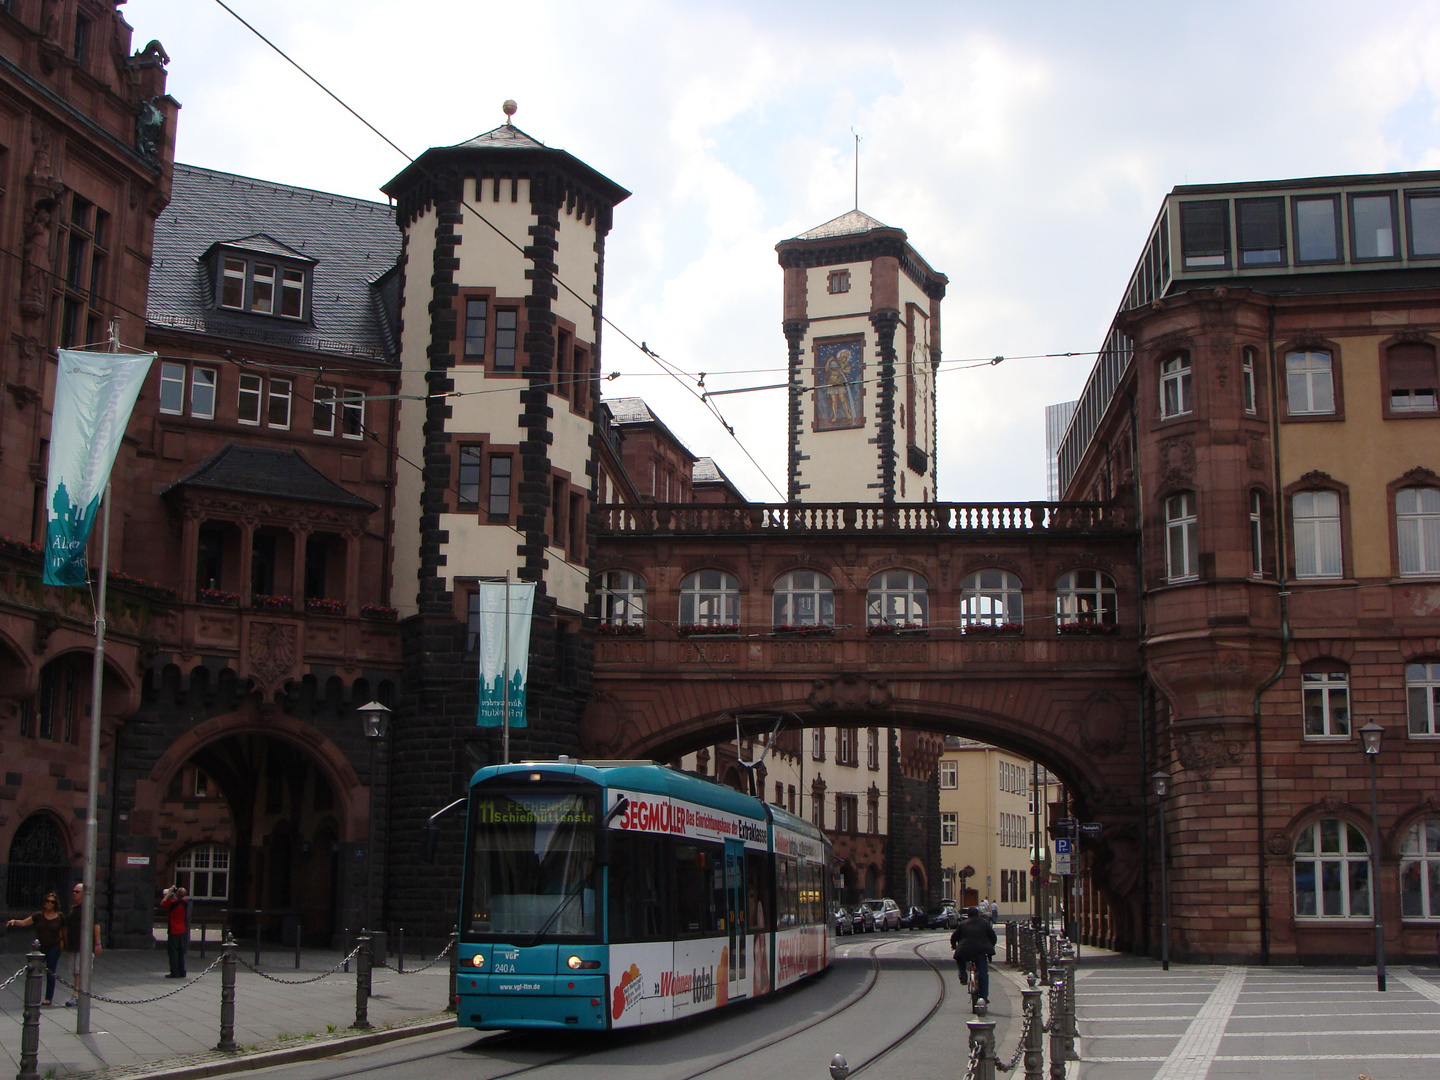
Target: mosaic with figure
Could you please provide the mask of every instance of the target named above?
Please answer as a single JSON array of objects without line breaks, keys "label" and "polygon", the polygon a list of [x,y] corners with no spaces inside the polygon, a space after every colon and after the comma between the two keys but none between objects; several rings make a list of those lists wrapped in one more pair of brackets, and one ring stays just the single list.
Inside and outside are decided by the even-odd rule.
[{"label": "mosaic with figure", "polygon": [[862,407],[863,343],[860,339],[817,343],[816,350],[814,430],[856,429],[864,425]]}]

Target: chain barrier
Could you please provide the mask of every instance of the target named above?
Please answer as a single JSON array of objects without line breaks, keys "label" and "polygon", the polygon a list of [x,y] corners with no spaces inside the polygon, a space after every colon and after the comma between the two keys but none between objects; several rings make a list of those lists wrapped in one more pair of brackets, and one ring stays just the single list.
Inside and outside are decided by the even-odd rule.
[{"label": "chain barrier", "polygon": [[401,971],[384,960],[374,964],[374,967],[383,968],[401,975],[412,975],[425,971],[437,964],[449,954],[455,943],[451,941],[430,961],[419,967],[409,969]]},{"label": "chain barrier", "polygon": [[174,989],[154,997],[138,999],[116,999],[82,989],[72,984],[56,972],[56,981],[78,996],[82,995],[92,1000],[114,1005],[134,1006],[157,1002],[173,996],[186,990],[200,981],[220,964],[222,957],[217,957],[203,972]]},{"label": "chain barrier", "polygon": [[996,1062],[996,1068],[1001,1072],[1008,1073],[1014,1070],[1021,1060],[1025,1051],[1034,1021],[1034,1013],[1027,1010],[1016,1050],[1014,1054],[1008,1063]]},{"label": "chain barrier", "polygon": [[984,1055],[983,1045],[977,1041],[971,1043],[969,1048],[970,1052],[968,1067],[963,1080],[977,1080]]},{"label": "chain barrier", "polygon": [[28,969],[28,964],[17,970],[12,976],[0,984],[0,990],[4,990],[13,983],[16,979],[25,974]]},{"label": "chain barrier", "polygon": [[276,983],[286,985],[304,985],[320,981],[336,973],[359,953],[362,946],[357,945],[354,950],[335,964],[332,968],[313,977],[301,979],[285,979],[270,975],[253,966],[237,953],[236,960],[249,971],[263,978]]}]

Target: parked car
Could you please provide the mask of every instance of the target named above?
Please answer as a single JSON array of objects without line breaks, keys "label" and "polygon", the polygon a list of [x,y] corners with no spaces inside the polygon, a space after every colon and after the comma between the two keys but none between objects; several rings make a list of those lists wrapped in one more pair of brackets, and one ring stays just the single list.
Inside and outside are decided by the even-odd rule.
[{"label": "parked car", "polygon": [[851,935],[855,933],[853,917],[849,909],[837,905],[832,912],[832,922],[837,936],[847,934]]},{"label": "parked car", "polygon": [[877,929],[873,913],[863,904],[854,908],[852,912],[852,933],[868,933]]},{"label": "parked car", "polygon": [[870,911],[877,930],[883,931],[900,928],[901,910],[894,900],[889,898],[881,899],[867,899],[862,902],[862,906]]},{"label": "parked car", "polygon": [[929,919],[927,913],[921,908],[917,906],[912,906],[905,911],[901,918],[900,925],[902,929],[918,930],[927,929],[929,925]]},{"label": "parked car", "polygon": [[955,929],[961,920],[958,911],[952,902],[945,902],[938,905],[931,907],[927,913],[930,927],[936,929]]}]

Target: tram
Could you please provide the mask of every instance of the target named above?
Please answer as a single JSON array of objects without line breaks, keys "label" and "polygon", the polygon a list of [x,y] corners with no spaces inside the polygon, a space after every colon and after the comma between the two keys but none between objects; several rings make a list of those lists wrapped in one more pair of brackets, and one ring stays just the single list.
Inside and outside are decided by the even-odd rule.
[{"label": "tram", "polygon": [[459,927],[456,994],[458,1024],[483,1029],[611,1029],[666,1022],[763,996],[823,971],[830,962],[828,932],[830,845],[820,829],[757,798],[648,762],[562,760],[486,767],[471,778]]}]

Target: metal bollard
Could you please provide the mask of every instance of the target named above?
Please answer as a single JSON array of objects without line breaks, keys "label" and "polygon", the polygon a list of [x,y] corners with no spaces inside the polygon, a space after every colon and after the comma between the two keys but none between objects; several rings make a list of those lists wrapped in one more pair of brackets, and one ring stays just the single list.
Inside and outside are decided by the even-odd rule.
[{"label": "metal bollard", "polygon": [[202,960],[206,958],[206,920],[202,914],[200,921],[200,941],[199,956]]},{"label": "metal bollard", "polygon": [[350,971],[350,963],[348,957],[352,949],[352,945],[349,926],[343,928],[343,940],[342,953],[347,958],[343,965],[343,970],[347,975]]},{"label": "metal bollard", "polygon": [[39,942],[35,941],[30,952],[26,956],[26,974],[25,981],[20,1066],[15,1080],[39,1080],[38,1059],[41,1007],[44,972],[44,956],[39,950]]},{"label": "metal bollard", "polygon": [[986,1020],[982,1021],[966,1021],[969,1032],[969,1046],[973,1055],[977,1043],[981,1049],[977,1068],[973,1075],[975,1080],[996,1080],[996,1068],[994,1034],[995,1022]]},{"label": "metal bollard", "polygon": [[1022,989],[1023,1009],[1027,1019],[1027,1032],[1024,1053],[1024,1080],[1044,1080],[1044,1029],[1041,1014],[1044,990],[1032,984],[1028,988]]},{"label": "metal bollard", "polygon": [[458,1012],[458,925],[449,936],[449,979],[446,1010],[450,1012]]},{"label": "metal bollard", "polygon": [[299,970],[301,966],[302,932],[302,925],[297,919],[295,937],[295,970]]},{"label": "metal bollard", "polygon": [[234,1051],[238,1049],[234,1036],[235,1022],[236,980],[238,944],[227,928],[221,947],[222,961],[220,1039],[215,1048],[220,1051]]},{"label": "metal bollard", "polygon": [[1050,1080],[1066,1080],[1066,1065],[1064,1023],[1064,978],[1057,974],[1050,986],[1050,1022],[1048,1026],[1050,1035],[1049,1049],[1050,1057]]},{"label": "metal bollard", "polygon": [[1079,1060],[1075,1048],[1075,1042],[1078,1037],[1075,991],[1076,959],[1072,956],[1064,956],[1060,962],[1065,979],[1065,1032],[1067,1040],[1067,1060]]},{"label": "metal bollard", "polygon": [[356,971],[356,1013],[355,1022],[351,1025],[353,1029],[368,1030],[373,1026],[368,1019],[368,1002],[371,992],[371,975],[372,961],[371,946],[372,938],[363,928],[357,940],[360,950],[357,956]]},{"label": "metal bollard", "polygon": [[1042,932],[1036,927],[1034,934],[1036,945],[1036,965],[1035,970],[1040,982],[1047,984],[1050,982],[1049,969],[1048,944]]},{"label": "metal bollard", "polygon": [[403,926],[398,928],[397,939],[397,972],[403,974],[404,972],[405,940],[405,934]]}]

